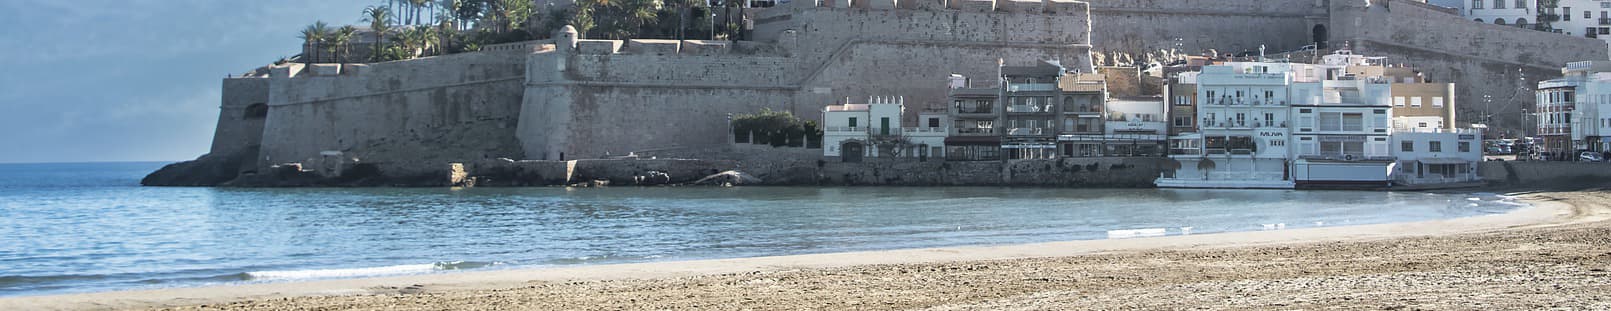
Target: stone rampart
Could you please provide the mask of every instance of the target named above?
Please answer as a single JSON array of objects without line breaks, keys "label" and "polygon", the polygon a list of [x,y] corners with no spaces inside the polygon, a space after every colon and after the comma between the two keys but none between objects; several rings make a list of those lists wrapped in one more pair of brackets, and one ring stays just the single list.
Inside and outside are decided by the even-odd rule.
[{"label": "stone rampart", "polygon": [[1178,48],[1189,53],[1211,49],[1224,53],[1256,51],[1262,44],[1272,51],[1288,50],[1313,43],[1311,29],[1316,25],[1324,22],[1325,11],[1318,1],[1296,0],[1254,0],[1232,1],[1202,0],[1090,0],[1092,34],[1091,42],[1097,51],[1114,51],[1135,54],[1155,52],[1164,49]]},{"label": "stone rampart", "polygon": [[222,81],[220,110],[210,152],[216,154],[228,153],[261,144],[264,122],[267,116],[269,96],[269,79],[261,78],[227,78]]},{"label": "stone rampart", "polygon": [[523,90],[524,54],[491,52],[461,54],[407,61],[373,64],[362,70],[338,76],[290,75],[291,70],[277,70],[269,80],[269,116],[265,122],[259,167],[288,162],[329,162],[332,157],[379,165],[389,174],[414,174],[410,170],[422,167],[439,167],[445,163],[496,158],[524,158],[515,135]]}]

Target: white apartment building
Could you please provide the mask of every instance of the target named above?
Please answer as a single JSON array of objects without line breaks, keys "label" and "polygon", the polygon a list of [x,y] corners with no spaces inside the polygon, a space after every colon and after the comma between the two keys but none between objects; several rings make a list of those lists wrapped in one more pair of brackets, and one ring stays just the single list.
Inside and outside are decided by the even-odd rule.
[{"label": "white apartment building", "polygon": [[1349,73],[1349,66],[1375,66],[1370,63],[1381,59],[1354,55],[1343,49],[1334,54],[1324,56],[1321,64],[1306,67],[1315,79],[1294,84],[1294,92],[1304,97],[1292,105],[1293,117],[1297,122],[1293,127],[1293,178],[1298,187],[1388,187],[1393,159],[1388,148],[1392,114],[1391,78],[1379,76],[1359,76]]},{"label": "white apartment building", "polygon": [[1539,136],[1544,139],[1543,151],[1563,159],[1575,159],[1574,151],[1583,150],[1602,152],[1611,151],[1611,125],[1611,61],[1583,61],[1569,63],[1562,71],[1564,77],[1539,82],[1536,97],[1536,108]]},{"label": "white apartment building", "polygon": [[1611,1],[1599,0],[1558,0],[1555,8],[1545,8],[1544,15],[1555,16],[1559,19],[1550,22],[1550,26],[1558,32],[1570,35],[1599,39],[1611,43]]},{"label": "white apartment building", "polygon": [[949,131],[942,125],[946,112],[924,112],[919,114],[918,125],[909,127],[902,127],[902,117],[905,112],[904,97],[869,97],[866,104],[846,103],[823,108],[823,147],[825,157],[837,158],[845,162],[859,162],[864,158],[894,157],[927,159],[931,157],[943,157],[944,141]]},{"label": "white apartment building", "polygon": [[1299,73],[1291,69],[1301,64],[1252,62],[1239,62],[1204,67],[1196,77],[1198,104],[1196,111],[1199,131],[1169,138],[1170,158],[1181,164],[1172,174],[1168,172],[1156,182],[1161,187],[1196,188],[1292,188],[1294,184],[1289,172],[1289,161],[1291,88]]}]

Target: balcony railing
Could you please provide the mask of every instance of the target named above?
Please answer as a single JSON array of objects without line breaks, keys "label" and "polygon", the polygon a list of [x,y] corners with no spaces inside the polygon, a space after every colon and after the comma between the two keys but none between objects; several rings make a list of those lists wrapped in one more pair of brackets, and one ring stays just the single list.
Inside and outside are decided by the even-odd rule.
[{"label": "balcony railing", "polygon": [[1044,91],[1051,91],[1056,90],[1056,84],[1046,83],[1021,83],[1019,84],[1010,84],[1008,87],[1008,92]]},{"label": "balcony railing", "polygon": [[1008,105],[1007,108],[1007,112],[1012,113],[1031,113],[1052,112],[1052,105]]},{"label": "balcony railing", "polygon": [[1048,135],[1052,133],[1052,130],[1044,128],[1013,128],[1008,130],[1008,135],[1013,136],[1019,136],[1042,135]]},{"label": "balcony railing", "polygon": [[920,134],[935,134],[944,135],[949,132],[949,129],[944,127],[909,127],[903,128],[900,131],[907,135]]},{"label": "balcony railing", "polygon": [[1173,148],[1169,150],[1170,155],[1202,155],[1203,153],[1202,149],[1196,148]]},{"label": "balcony railing", "polygon": [[1599,18],[1598,20],[1598,24],[1601,25],[1611,25],[1611,18]]},{"label": "balcony railing", "polygon": [[1285,122],[1267,124],[1261,121],[1256,119],[1250,122],[1246,121],[1238,121],[1229,119],[1219,122],[1210,119],[1204,118],[1199,125],[1204,128],[1285,128],[1289,125]]},{"label": "balcony railing", "polygon": [[1206,105],[1227,106],[1286,106],[1288,101],[1282,100],[1256,99],[1237,98],[1222,98],[1217,100],[1213,99],[1203,101]]},{"label": "balcony railing", "polygon": [[825,127],[823,132],[865,132],[869,129],[865,127]]},{"label": "balcony railing", "polygon": [[994,135],[995,133],[994,128],[956,128],[954,133],[959,135],[966,136],[989,135]]},{"label": "balcony railing", "polygon": [[993,106],[988,105],[984,106],[976,106],[970,107],[966,106],[957,108],[957,113],[964,114],[990,114],[994,113]]}]

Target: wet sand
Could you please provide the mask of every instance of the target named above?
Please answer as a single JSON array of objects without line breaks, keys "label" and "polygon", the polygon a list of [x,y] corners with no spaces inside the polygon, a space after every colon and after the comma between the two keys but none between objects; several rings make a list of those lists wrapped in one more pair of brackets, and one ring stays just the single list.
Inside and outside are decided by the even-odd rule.
[{"label": "wet sand", "polygon": [[1592,190],[1520,194],[1532,206],[1507,214],[1425,222],[1110,240],[1060,242],[990,247],[962,247],[521,270],[83,294],[0,299],[0,310],[63,309],[290,310],[424,310],[683,309],[687,310],[858,309],[991,310],[1058,309],[1611,309],[1611,191]]}]

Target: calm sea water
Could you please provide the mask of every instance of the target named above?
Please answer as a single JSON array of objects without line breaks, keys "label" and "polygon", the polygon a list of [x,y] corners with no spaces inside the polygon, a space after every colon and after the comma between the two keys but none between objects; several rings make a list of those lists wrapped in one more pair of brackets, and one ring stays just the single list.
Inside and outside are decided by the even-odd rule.
[{"label": "calm sea water", "polygon": [[1165,228],[1167,234],[1200,233],[1415,221],[1503,213],[1519,206],[1495,195],[1321,191],[1098,190],[1029,188],[796,188],[790,187],[569,189],[565,188],[389,189],[236,189],[139,187],[138,179],[161,163],[98,163],[90,164],[0,164],[0,296],[423,273],[463,270],[701,259],[965,245],[1010,244],[1109,237],[1109,230]]}]

